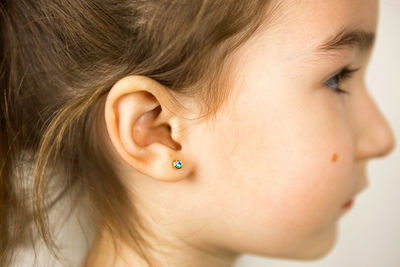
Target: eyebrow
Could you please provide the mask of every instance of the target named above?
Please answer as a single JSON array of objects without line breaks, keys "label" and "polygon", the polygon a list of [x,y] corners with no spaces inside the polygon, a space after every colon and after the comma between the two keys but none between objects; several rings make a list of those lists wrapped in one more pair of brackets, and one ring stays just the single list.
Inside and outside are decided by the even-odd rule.
[{"label": "eyebrow", "polygon": [[374,32],[357,29],[343,28],[342,29],[319,45],[318,45],[316,50],[320,52],[332,52],[342,50],[354,49],[358,49],[363,52],[372,48],[374,44],[376,38],[376,34]]}]

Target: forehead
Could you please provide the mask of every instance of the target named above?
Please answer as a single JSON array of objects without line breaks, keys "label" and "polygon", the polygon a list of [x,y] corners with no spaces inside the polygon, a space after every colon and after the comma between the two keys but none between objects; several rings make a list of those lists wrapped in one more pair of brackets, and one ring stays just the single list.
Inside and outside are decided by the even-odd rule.
[{"label": "forehead", "polygon": [[290,0],[274,0],[275,4],[279,6],[277,20],[275,24],[287,29],[292,28],[292,29],[307,28],[308,31],[313,30],[317,32],[328,30],[344,24],[349,25],[361,25],[366,28],[373,31],[376,28],[379,0],[298,0],[294,1]]},{"label": "forehead", "polygon": [[[274,15],[274,21],[270,24],[266,24],[267,29],[264,33],[265,40],[264,44],[274,42],[281,52],[284,51],[285,56],[291,57],[304,55],[309,53],[322,42],[335,34],[344,28],[363,30],[369,32],[375,32],[377,25],[379,0],[298,0],[294,1],[290,0],[275,0],[275,5],[279,7],[275,9],[277,14]],[[297,55],[290,55],[290,51],[296,51]]]}]

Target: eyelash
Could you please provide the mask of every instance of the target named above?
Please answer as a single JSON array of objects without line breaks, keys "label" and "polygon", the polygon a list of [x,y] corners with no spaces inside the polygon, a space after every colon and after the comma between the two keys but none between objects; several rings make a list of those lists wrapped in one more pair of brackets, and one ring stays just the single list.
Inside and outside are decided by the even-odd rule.
[{"label": "eyelash", "polygon": [[[359,68],[353,69],[349,69],[348,67],[344,67],[340,72],[333,76],[328,79],[325,83],[325,85],[332,89],[335,93],[340,94],[350,94],[350,92],[343,90],[339,88],[339,85],[346,80],[352,77],[353,73],[360,69]],[[337,81],[338,87],[335,89],[334,89],[327,84],[328,81],[337,77],[338,81],[338,83]]]}]

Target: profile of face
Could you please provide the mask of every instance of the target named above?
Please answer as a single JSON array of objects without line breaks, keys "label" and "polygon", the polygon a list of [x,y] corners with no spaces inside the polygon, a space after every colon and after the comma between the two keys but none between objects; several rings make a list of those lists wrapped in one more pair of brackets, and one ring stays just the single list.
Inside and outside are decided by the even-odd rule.
[{"label": "profile of face", "polygon": [[[136,120],[145,109],[140,110],[134,96],[140,82],[134,78],[117,83],[110,92],[106,107],[106,120],[112,143],[129,168],[124,170],[123,176],[128,186],[135,187],[135,202],[155,219],[154,229],[176,240],[184,240],[193,245],[187,255],[195,251],[195,246],[214,251],[230,251],[293,259],[313,259],[321,257],[330,251],[337,238],[337,226],[340,218],[350,210],[341,207],[368,186],[366,174],[367,162],[373,158],[387,155],[395,146],[395,139],[390,126],[369,94],[365,82],[365,76],[373,45],[373,38],[367,33],[376,33],[379,4],[377,0],[355,0],[305,1],[283,1],[276,20],[267,30],[259,32],[235,52],[232,62],[231,94],[214,119],[197,122],[175,117],[163,105],[167,98],[162,89],[144,80],[142,88],[146,88],[155,96],[140,103],[163,107],[160,115],[155,119],[150,112]],[[340,80],[336,74],[345,67],[356,70],[346,80]],[[181,159],[184,166],[180,170],[170,167],[173,159]],[[174,149],[170,139],[179,144],[182,149]],[[321,46],[339,33],[343,33],[325,46]],[[168,122],[170,129],[155,127]],[[133,174],[135,167],[143,176]],[[335,42],[350,32],[342,42]],[[119,111],[112,114],[112,106]],[[349,93],[339,93],[339,88]],[[114,122],[118,127],[110,127]]]}]

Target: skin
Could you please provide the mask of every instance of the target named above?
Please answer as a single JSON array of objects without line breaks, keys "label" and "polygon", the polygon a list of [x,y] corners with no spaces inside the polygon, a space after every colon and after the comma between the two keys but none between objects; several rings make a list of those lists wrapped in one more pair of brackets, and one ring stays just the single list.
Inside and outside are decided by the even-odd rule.
[{"label": "skin", "polygon": [[[159,262],[159,266],[231,266],[241,253],[249,253],[263,256],[296,259],[318,259],[327,254],[333,247],[337,239],[338,222],[347,211],[341,206],[367,187],[366,164],[371,159],[388,155],[395,148],[395,139],[390,126],[371,97],[365,83],[365,73],[371,53],[354,50],[336,53],[332,56],[313,54],[312,48],[344,25],[354,25],[376,33],[378,6],[378,0],[333,0],[329,1],[288,1],[273,27],[256,35],[237,51],[232,58],[232,93],[218,113],[215,120],[195,121],[186,118],[198,116],[199,105],[192,100],[177,96],[193,112],[183,111],[172,105],[165,87],[146,77],[128,76],[116,83],[109,93],[104,107],[105,123],[104,135],[109,138],[110,151],[120,168],[119,173],[126,186],[133,190],[132,200],[139,209],[157,238],[147,237],[167,254],[148,252]],[[107,234],[96,239],[88,257],[87,266],[105,266],[113,255]],[[325,80],[347,64],[361,69],[339,87],[350,92],[350,95],[338,94],[324,84]],[[136,253],[124,246],[115,266],[147,266]],[[184,167],[179,170],[172,168],[171,162],[181,158]]]}]

